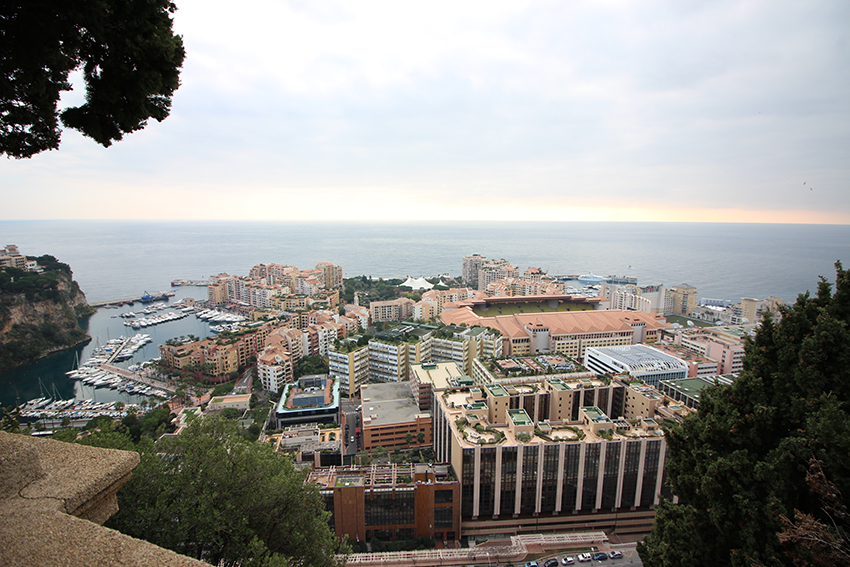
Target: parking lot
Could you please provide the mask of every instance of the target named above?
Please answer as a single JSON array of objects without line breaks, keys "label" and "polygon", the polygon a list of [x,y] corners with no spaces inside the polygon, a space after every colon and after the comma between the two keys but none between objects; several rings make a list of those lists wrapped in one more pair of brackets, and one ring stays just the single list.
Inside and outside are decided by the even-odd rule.
[{"label": "parking lot", "polygon": [[522,565],[509,565],[505,567],[562,567],[566,565],[610,565],[614,567],[618,566],[641,567],[642,563],[635,549],[635,544],[620,545],[612,546],[603,550],[595,550],[583,551],[579,550],[564,552],[557,554],[549,554],[534,561],[530,561]]}]

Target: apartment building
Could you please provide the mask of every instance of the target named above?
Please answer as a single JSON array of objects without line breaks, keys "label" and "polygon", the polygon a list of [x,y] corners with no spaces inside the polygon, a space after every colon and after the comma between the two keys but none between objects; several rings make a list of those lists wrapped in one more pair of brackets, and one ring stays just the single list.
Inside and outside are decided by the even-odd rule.
[{"label": "apartment building", "polygon": [[472,387],[473,383],[469,376],[465,375],[458,364],[454,362],[430,362],[411,365],[409,383],[415,400],[421,412],[431,412],[434,392],[441,392],[453,387]]},{"label": "apartment building", "polygon": [[782,299],[777,297],[770,296],[762,300],[751,298],[742,298],[740,303],[737,309],[740,313],[740,318],[742,323],[750,323],[759,324],[767,313],[774,315],[779,314],[779,309],[782,304]]},{"label": "apartment building", "polygon": [[227,285],[226,280],[219,279],[223,276],[220,276],[211,278],[207,288],[208,297],[207,298],[208,302],[213,305],[222,305],[227,303]]},{"label": "apartment building", "polygon": [[6,245],[3,250],[0,251],[0,268],[11,267],[23,270],[27,270],[27,257],[19,253],[18,245]]},{"label": "apartment building", "polygon": [[652,302],[650,299],[631,292],[624,289],[615,289],[611,294],[610,309],[621,310],[637,311],[648,314],[653,313]]},{"label": "apartment building", "polygon": [[294,368],[292,355],[278,344],[266,346],[261,352],[258,357],[257,368],[257,374],[263,389],[267,391],[278,392],[285,384],[290,383],[294,380]]},{"label": "apartment building", "polygon": [[379,301],[371,302],[370,307],[370,313],[372,322],[380,322],[403,321],[410,318],[413,314],[413,306],[415,302],[409,298],[404,297],[393,300],[387,301]]},{"label": "apartment building", "polygon": [[363,330],[367,329],[370,324],[370,314],[369,309],[363,306],[351,304],[346,304],[344,308],[346,317],[352,318],[358,322],[359,328]]},{"label": "apartment building", "polygon": [[278,328],[271,331],[265,340],[265,346],[272,345],[279,345],[283,351],[289,352],[292,357],[294,363],[296,363],[306,356],[309,356],[309,344],[307,336],[304,332],[299,329],[291,328]]},{"label": "apartment building", "polygon": [[341,266],[336,266],[328,262],[321,262],[316,265],[316,270],[320,271],[322,276],[321,279],[324,288],[329,290],[341,288],[343,284],[343,271]]},{"label": "apartment building", "polygon": [[[672,497],[663,485],[666,442],[657,422],[651,414],[632,419],[610,417],[601,407],[583,404],[583,382],[545,381],[535,385],[538,392],[512,393],[500,385],[486,385],[480,388],[447,390],[436,394],[434,408],[435,452],[438,460],[450,462],[460,482],[461,514],[464,535],[539,533],[547,531],[602,529],[620,534],[645,533],[650,529],[660,494]],[[534,402],[537,419],[528,413],[521,395],[537,396]],[[616,396],[608,389],[608,402],[619,396],[625,401],[629,388],[618,384]],[[577,395],[580,401],[566,412],[560,407],[574,401]],[[540,403],[548,407],[548,411],[540,413]],[[540,396],[548,393],[548,404]],[[556,417],[568,414],[565,420]]]},{"label": "apartment building", "polygon": [[478,270],[477,289],[483,291],[487,289],[488,285],[496,281],[511,277],[515,277],[517,273],[516,268],[512,267],[505,259],[491,260],[482,263]]},{"label": "apartment building", "polygon": [[661,344],[657,344],[653,347],[665,354],[672,356],[682,361],[688,366],[688,378],[705,377],[712,377],[721,373],[721,366],[718,361],[704,355],[698,354],[687,348],[680,346]]},{"label": "apartment building", "polygon": [[478,272],[482,264],[486,262],[486,258],[478,254],[474,254],[469,256],[464,257],[462,261],[462,279],[466,284],[477,288],[478,282]]},{"label": "apartment building", "polygon": [[346,341],[338,348],[331,348],[328,354],[329,372],[330,376],[339,380],[341,393],[350,397],[358,394],[361,386],[366,383],[369,377],[369,345],[357,346],[356,342]]},{"label": "apartment building", "polygon": [[739,374],[743,369],[743,361],[745,354],[745,338],[755,330],[755,325],[731,325],[721,327],[697,328],[665,330],[665,339],[719,363],[719,369],[718,374]]},{"label": "apartment building", "polygon": [[390,342],[385,340],[373,339],[368,342],[369,360],[369,378],[374,381],[381,382],[396,382],[406,379],[409,369],[409,347],[408,342],[399,340]]},{"label": "apartment building", "polygon": [[670,311],[664,313],[669,313],[686,316],[690,316],[697,305],[697,288],[688,284],[684,283],[679,285],[673,286],[669,289],[669,294],[672,299],[672,307]]}]

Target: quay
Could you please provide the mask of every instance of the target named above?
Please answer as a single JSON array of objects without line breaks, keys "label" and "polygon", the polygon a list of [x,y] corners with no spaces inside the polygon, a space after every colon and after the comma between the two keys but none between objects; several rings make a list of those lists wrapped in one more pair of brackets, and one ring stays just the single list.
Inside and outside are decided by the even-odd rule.
[{"label": "quay", "polygon": [[171,281],[171,286],[190,286],[205,287],[209,285],[209,280],[194,280],[182,279],[179,279]]},{"label": "quay", "polygon": [[94,302],[89,302],[90,307],[101,307],[109,305],[117,305],[118,303],[137,302],[141,302],[141,295],[132,297]]},{"label": "quay", "polygon": [[101,369],[117,375],[129,380],[167,391],[173,394],[178,390],[176,386],[148,377],[144,377],[139,374],[131,372],[128,370],[105,363],[100,366]]},{"label": "quay", "polygon": [[89,302],[90,306],[95,308],[121,304],[122,303],[134,303],[138,302],[143,303],[149,303],[156,301],[166,300],[176,294],[170,291],[166,292],[160,292],[156,295],[152,295],[145,293],[145,295],[94,302]]}]

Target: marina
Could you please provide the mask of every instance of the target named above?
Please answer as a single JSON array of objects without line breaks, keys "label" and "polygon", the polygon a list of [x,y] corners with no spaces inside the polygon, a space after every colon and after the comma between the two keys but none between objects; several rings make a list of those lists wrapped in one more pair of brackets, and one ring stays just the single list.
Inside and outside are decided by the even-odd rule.
[{"label": "marina", "polygon": [[[152,373],[146,372],[142,365],[159,357],[159,346],[171,339],[183,336],[205,337],[211,335],[210,322],[195,316],[186,316],[164,322],[137,331],[123,324],[130,318],[121,316],[139,310],[139,305],[126,305],[111,309],[100,309],[80,322],[92,338],[90,342],[50,355],[30,364],[15,368],[0,375],[0,403],[4,407],[17,407],[26,401],[46,397],[55,400],[66,400],[106,402],[121,402],[126,406],[139,405],[144,401],[152,399],[153,390],[165,391],[164,398],[176,387],[156,380]],[[104,382],[95,386],[93,380],[84,381],[82,376],[73,379],[70,372],[85,368],[84,364],[97,356],[99,368],[136,385],[120,388],[117,380],[114,388]],[[168,311],[180,311],[195,301],[206,300],[205,288],[183,287],[175,289],[176,295],[168,307]],[[137,335],[149,335],[149,340],[130,340]],[[154,388],[147,393],[144,388]],[[118,339],[122,342],[109,342]]]}]

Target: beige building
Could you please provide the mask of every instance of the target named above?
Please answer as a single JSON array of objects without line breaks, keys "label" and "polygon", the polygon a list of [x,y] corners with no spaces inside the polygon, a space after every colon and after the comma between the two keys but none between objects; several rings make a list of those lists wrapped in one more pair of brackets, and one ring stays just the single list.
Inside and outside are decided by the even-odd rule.
[{"label": "beige building", "polygon": [[211,398],[207,407],[207,412],[217,412],[227,408],[231,408],[243,411],[247,410],[249,407],[251,394],[245,394],[243,395],[237,395],[217,397]]},{"label": "beige building", "polygon": [[766,313],[777,314],[782,303],[782,298],[770,296],[762,300],[751,298],[741,298],[740,308],[742,323],[750,323],[755,324],[760,323]]},{"label": "beige building", "polygon": [[328,354],[329,375],[339,380],[341,393],[350,396],[357,395],[361,386],[366,383],[369,377],[369,345],[358,346],[351,342],[343,342],[342,347],[332,347]]},{"label": "beige building", "polygon": [[373,323],[378,322],[402,321],[410,318],[413,314],[413,307],[415,302],[409,298],[403,297],[389,301],[381,301],[371,302],[370,309],[371,319]]},{"label": "beige building", "polygon": [[[451,463],[461,486],[461,511],[464,535],[539,533],[543,531],[601,529],[621,535],[646,533],[650,529],[661,494],[673,498],[663,483],[666,443],[649,402],[637,398],[642,395],[623,382],[580,379],[575,381],[555,380],[508,386],[491,384],[476,388],[452,388],[436,394],[433,411],[436,459]],[[633,408],[644,407],[646,413],[630,418],[624,416],[627,403]]]},{"label": "beige building", "polygon": [[670,287],[669,293],[672,298],[672,314],[690,316],[697,304],[697,288],[685,283],[679,285]]},{"label": "beige building", "polygon": [[259,354],[257,364],[257,374],[259,378],[263,389],[268,391],[277,392],[286,384],[294,381],[294,373],[293,358],[291,354],[283,348],[281,344],[273,344],[265,347],[263,351]]}]

